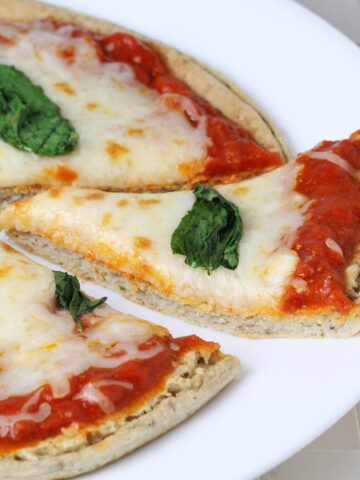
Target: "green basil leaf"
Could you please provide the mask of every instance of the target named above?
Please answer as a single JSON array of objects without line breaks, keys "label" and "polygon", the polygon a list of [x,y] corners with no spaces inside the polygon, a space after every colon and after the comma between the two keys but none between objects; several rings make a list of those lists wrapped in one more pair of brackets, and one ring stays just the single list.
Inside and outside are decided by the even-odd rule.
[{"label": "green basil leaf", "polygon": [[55,293],[58,303],[64,308],[70,311],[74,321],[80,330],[83,330],[83,326],[81,322],[81,316],[86,313],[93,311],[97,306],[106,301],[107,297],[102,297],[101,299],[92,301],[80,290],[80,284],[78,278],[67,273],[59,271],[53,271],[54,275],[56,288]]},{"label": "green basil leaf", "polygon": [[220,266],[234,270],[239,264],[238,246],[242,233],[242,221],[237,206],[225,198],[212,188],[199,183],[194,192],[196,200],[191,210],[187,212],[174,232],[171,239],[171,247],[174,254],[181,254],[186,256],[185,263],[194,268],[201,267],[207,270],[209,274]]},{"label": "green basil leaf", "polygon": [[70,122],[61,116],[59,107],[48,98],[41,87],[34,85],[26,75],[12,66],[0,65],[0,138],[9,144],[21,150],[32,152],[42,156],[51,156],[64,155],[73,151],[78,143],[79,136]]}]

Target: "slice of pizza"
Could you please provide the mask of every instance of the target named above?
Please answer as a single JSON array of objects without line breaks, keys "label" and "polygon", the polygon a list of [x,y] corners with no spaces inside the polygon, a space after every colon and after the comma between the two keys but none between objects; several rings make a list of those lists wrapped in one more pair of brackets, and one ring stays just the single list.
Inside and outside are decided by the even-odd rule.
[{"label": "slice of pizza", "polygon": [[234,184],[212,188],[199,183],[194,191],[139,194],[105,192],[67,187],[51,189],[32,198],[10,205],[0,216],[0,224],[22,246],[60,264],[84,278],[100,283],[139,303],[202,325],[245,336],[347,336],[360,330],[359,292],[360,192],[359,176],[360,160],[360,133],[354,133],[350,139],[336,142],[323,141],[313,149],[298,156],[296,160],[266,174]]},{"label": "slice of pizza", "polygon": [[0,243],[0,292],[1,306],[0,329],[0,478],[5,479],[57,479],[77,475],[97,468],[122,456],[170,429],[191,415],[237,375],[241,366],[236,357],[220,353],[218,344],[204,341],[194,335],[174,339],[166,329],[114,310],[104,303],[105,298],[94,300],[87,297],[80,289],[78,279],[62,272],[54,272],[34,262],[5,244]]},{"label": "slice of pizza", "polygon": [[169,190],[191,185],[199,181],[227,181],[265,171],[279,165],[289,156],[284,143],[274,127],[243,93],[221,77],[187,56],[169,47],[133,34],[113,24],[69,11],[27,0],[3,0],[0,4],[0,154],[0,201],[12,201],[51,185],[66,185],[94,187],[106,190],[144,191],[149,190]]}]

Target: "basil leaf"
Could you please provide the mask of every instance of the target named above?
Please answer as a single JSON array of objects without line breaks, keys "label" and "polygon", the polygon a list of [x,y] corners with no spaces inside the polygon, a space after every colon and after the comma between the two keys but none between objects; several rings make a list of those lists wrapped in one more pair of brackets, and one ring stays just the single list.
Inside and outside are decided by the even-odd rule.
[{"label": "basil leaf", "polygon": [[58,303],[64,308],[70,311],[74,321],[80,330],[84,330],[80,318],[84,314],[92,311],[100,304],[107,300],[107,297],[103,297],[98,300],[91,301],[85,294],[80,291],[80,284],[78,278],[67,273],[59,271],[53,271],[54,275],[56,288],[55,293]]},{"label": "basil leaf", "polygon": [[70,122],[61,116],[59,107],[48,98],[41,87],[34,85],[26,75],[12,66],[0,65],[0,138],[11,145],[21,150],[32,152],[42,156],[49,156],[64,155],[73,151],[78,143],[79,136]]},{"label": "basil leaf", "polygon": [[220,266],[234,270],[239,264],[238,246],[242,233],[242,221],[237,206],[227,200],[214,189],[199,183],[194,192],[196,200],[191,210],[187,212],[174,232],[171,239],[171,247],[174,254],[181,254],[186,256],[185,263],[194,268],[201,267],[207,270],[208,274]]}]

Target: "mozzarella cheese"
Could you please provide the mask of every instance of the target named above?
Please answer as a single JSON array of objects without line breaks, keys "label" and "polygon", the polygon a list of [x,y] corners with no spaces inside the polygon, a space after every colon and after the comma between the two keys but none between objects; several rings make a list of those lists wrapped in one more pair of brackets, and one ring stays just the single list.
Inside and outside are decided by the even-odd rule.
[{"label": "mozzarella cheese", "polygon": [[[146,341],[155,334],[161,336],[168,334],[165,329],[117,312],[106,305],[98,306],[95,311],[86,315],[87,328],[79,333],[68,310],[58,309],[55,300],[55,286],[52,271],[35,263],[6,245],[0,243],[0,401],[15,396],[34,393],[18,415],[0,415],[0,435],[6,435],[17,421],[27,419],[40,422],[52,412],[48,403],[41,403],[35,413],[28,413],[29,407],[37,401],[42,386],[49,384],[55,397],[62,397],[70,392],[69,378],[80,374],[91,367],[109,368],[116,367],[132,359],[151,358],[164,348],[158,341],[150,349],[139,350],[137,346]],[[91,403],[98,402],[106,412],[111,410],[111,403],[100,398],[100,389],[96,398],[96,389],[104,385],[88,383],[78,395],[83,399]],[[120,382],[124,388],[132,389],[133,385],[128,382]],[[114,354],[124,351],[122,355]]]},{"label": "mozzarella cheese", "polygon": [[132,278],[146,282],[159,291],[175,296],[189,303],[201,303],[203,308],[219,307],[234,312],[258,312],[265,309],[278,309],[280,299],[298,263],[298,256],[291,248],[297,229],[301,225],[309,202],[306,198],[293,190],[301,164],[291,163],[267,174],[236,184],[217,187],[220,193],[238,206],[243,222],[243,235],[239,244],[239,265],[234,271],[220,267],[209,276],[205,270],[185,265],[183,256],[173,254],[170,244],[172,234],[185,214],[193,205],[194,197],[191,191],[150,194],[107,193],[93,190],[68,188],[56,188],[9,207],[0,215],[0,223],[2,227],[41,235],[50,238],[53,242],[106,265],[110,268]]},{"label": "mozzarella cheese", "polygon": [[311,150],[304,153],[308,158],[319,160],[325,160],[334,164],[347,171],[351,175],[355,177],[356,171],[351,165],[351,164],[335,153],[327,151],[324,152],[320,151],[315,151]]},{"label": "mozzarella cheese", "polygon": [[[184,113],[189,99],[175,94],[160,94],[137,81],[130,65],[121,62],[103,63],[98,59],[95,47],[84,38],[70,38],[75,27],[65,26],[55,30],[50,22],[31,23],[29,28],[25,25],[0,24],[0,39],[7,38],[8,42],[1,41],[0,64],[12,65],[26,74],[33,83],[43,87],[45,94],[61,108],[62,115],[70,120],[80,136],[79,145],[71,154],[60,157],[40,157],[35,154],[21,151],[0,140],[0,187],[10,187],[20,185],[59,185],[68,184],[104,188],[138,188],[155,185],[166,185],[187,181],[184,165],[190,164],[194,175],[199,170],[205,157],[209,140],[206,134],[206,118],[196,114],[199,123],[196,128],[191,126]],[[70,60],[58,52],[74,52],[74,57]]]}]

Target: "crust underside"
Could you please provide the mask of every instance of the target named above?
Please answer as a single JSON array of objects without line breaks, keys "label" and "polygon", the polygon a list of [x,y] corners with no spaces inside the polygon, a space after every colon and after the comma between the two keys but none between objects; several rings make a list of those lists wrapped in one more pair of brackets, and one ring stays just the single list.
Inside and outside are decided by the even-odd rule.
[{"label": "crust underside", "polygon": [[167,380],[164,390],[151,399],[142,407],[130,415],[113,417],[94,427],[88,428],[84,431],[68,431],[62,435],[42,442],[34,447],[28,447],[0,459],[0,480],[46,480],[67,478],[94,470],[123,456],[172,428],[184,420],[205,404],[236,376],[241,368],[238,359],[230,355],[215,357],[205,350],[204,352],[190,352],[185,354],[174,373]]},{"label": "crust underside", "polygon": [[127,279],[119,273],[111,270],[102,263],[91,261],[80,254],[53,243],[47,237],[12,230],[7,233],[14,241],[27,250],[59,265],[86,280],[92,281],[120,293],[128,299],[160,312],[177,317],[194,324],[219,330],[238,336],[252,338],[287,337],[348,337],[360,331],[360,306],[347,315],[342,315],[336,311],[320,314],[301,314],[273,316],[237,314],[224,312],[217,310],[204,309],[203,306],[197,307],[167,296],[153,289],[150,285],[131,279]]}]

